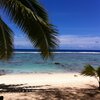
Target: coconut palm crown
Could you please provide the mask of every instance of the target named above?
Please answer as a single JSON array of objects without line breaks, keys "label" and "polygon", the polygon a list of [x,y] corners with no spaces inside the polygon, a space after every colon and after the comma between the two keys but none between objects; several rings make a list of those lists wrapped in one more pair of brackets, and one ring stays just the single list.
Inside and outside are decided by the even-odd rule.
[{"label": "coconut palm crown", "polygon": [[[51,57],[52,54],[50,50],[53,49],[55,49],[57,47],[58,41],[56,37],[58,32],[57,31],[51,23],[49,22],[48,17],[48,16],[45,10],[37,0],[0,0],[0,8],[4,9],[4,10],[9,17],[10,15],[10,20],[11,20],[16,24],[17,24],[30,40],[35,48],[40,49],[42,57],[45,58]],[[6,59],[10,58],[13,52],[14,47],[13,40],[14,33],[13,32],[7,25],[0,16],[0,59]]]},{"label": "coconut palm crown", "polygon": [[99,90],[100,88],[100,67],[97,68],[97,69],[92,66],[89,64],[88,64],[83,67],[85,67],[83,71],[81,73],[82,75],[89,76],[94,76],[97,80],[99,84]]}]

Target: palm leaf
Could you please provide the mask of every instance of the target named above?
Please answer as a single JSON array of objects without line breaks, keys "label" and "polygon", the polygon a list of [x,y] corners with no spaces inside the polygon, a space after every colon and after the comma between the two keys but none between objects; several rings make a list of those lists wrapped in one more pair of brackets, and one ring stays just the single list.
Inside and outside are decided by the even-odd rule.
[{"label": "palm leaf", "polygon": [[[41,6],[39,6],[37,2],[35,1],[37,0],[28,0],[28,3],[27,1],[26,3],[27,0],[25,0],[25,3],[23,0],[1,0],[2,2],[3,7],[8,10],[7,11],[7,12],[11,17],[17,25],[19,25],[20,28],[24,31],[31,41],[32,43],[35,47],[40,49],[42,57],[47,58],[53,54],[50,51],[50,49],[55,49],[57,46],[58,41],[56,37],[57,36],[57,32],[53,25],[48,22],[46,17],[47,17],[45,11],[44,12],[42,8],[41,10]],[[41,11],[42,9],[42,13],[39,13],[39,11]],[[27,3],[29,4],[26,4]],[[35,5],[37,6],[34,6]]]},{"label": "palm leaf", "polygon": [[13,43],[12,45],[13,41],[12,36],[13,35],[11,29],[6,25],[8,24],[5,24],[3,20],[2,20],[0,16],[0,59],[5,59],[3,60],[10,58],[12,54],[13,50]]},{"label": "palm leaf", "polygon": [[84,66],[85,68],[81,73],[82,75],[89,76],[96,76],[96,70],[90,65],[88,64]]},{"label": "palm leaf", "polygon": [[39,2],[36,1],[38,0],[20,0],[20,2],[28,8],[30,9],[34,12],[45,21],[48,21],[48,16],[45,10]]},{"label": "palm leaf", "polygon": [[98,67],[96,71],[99,78],[100,78],[100,67]]}]

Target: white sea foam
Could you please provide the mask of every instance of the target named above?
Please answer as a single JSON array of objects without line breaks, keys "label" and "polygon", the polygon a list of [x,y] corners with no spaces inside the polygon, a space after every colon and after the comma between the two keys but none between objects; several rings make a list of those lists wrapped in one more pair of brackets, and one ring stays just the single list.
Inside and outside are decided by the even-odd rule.
[{"label": "white sea foam", "polygon": [[41,53],[39,52],[13,52],[16,53],[27,53],[25,54],[34,53]]},{"label": "white sea foam", "polygon": [[100,54],[100,52],[52,52],[55,53],[78,53],[89,54]]},{"label": "white sea foam", "polygon": [[[63,53],[61,54],[68,53],[80,53],[83,54],[81,53],[86,54],[100,54],[100,52],[52,52],[55,53]],[[27,53],[25,54],[29,53],[27,54],[32,53],[41,53],[39,52],[13,52],[16,53]]]}]

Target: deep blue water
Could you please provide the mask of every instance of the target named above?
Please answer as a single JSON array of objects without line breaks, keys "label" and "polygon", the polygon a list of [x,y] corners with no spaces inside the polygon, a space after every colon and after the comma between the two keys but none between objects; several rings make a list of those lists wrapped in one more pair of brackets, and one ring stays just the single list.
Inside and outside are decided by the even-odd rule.
[{"label": "deep blue water", "polygon": [[29,72],[45,73],[50,73],[57,72],[55,73],[68,72],[79,72],[83,69],[85,64],[90,64],[94,66],[95,67],[100,66],[100,54],[99,52],[95,52],[95,54],[93,50],[93,52],[89,52],[83,51],[86,53],[73,52],[68,53],[69,51],[66,53],[67,52],[55,53],[54,55],[54,59],[52,60],[48,59],[50,60],[45,61],[43,60],[39,54],[40,53],[28,53],[29,51],[26,53],[14,53],[14,54],[13,58],[8,61],[0,61],[0,70],[5,70],[12,73],[23,73],[27,72],[31,73]]},{"label": "deep blue water", "polygon": [[[55,49],[57,50],[52,50],[50,51],[57,52],[100,52],[100,50],[71,50],[59,49]],[[36,52],[40,50],[35,49],[16,49],[13,51],[24,52]]]}]

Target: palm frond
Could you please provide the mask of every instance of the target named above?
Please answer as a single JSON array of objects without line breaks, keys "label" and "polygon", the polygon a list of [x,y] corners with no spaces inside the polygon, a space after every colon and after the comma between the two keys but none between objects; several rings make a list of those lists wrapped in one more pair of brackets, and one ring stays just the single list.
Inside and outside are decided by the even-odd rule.
[{"label": "palm frond", "polygon": [[[37,0],[29,0],[27,1],[29,2],[25,2],[28,0],[1,0],[2,1],[2,5],[3,5],[6,10],[7,8],[7,12],[11,17],[17,25],[19,25],[22,30],[26,33],[27,33],[26,35],[28,36],[32,43],[35,47],[40,49],[42,57],[47,58],[52,55],[52,52],[51,54],[50,49],[55,49],[57,47],[58,41],[56,37],[57,36],[57,32],[53,25],[51,24],[47,21],[46,22],[47,18],[45,11],[42,8],[36,1]],[[42,11],[42,13],[39,13],[39,11]],[[27,3],[29,4],[26,4]]]},{"label": "palm frond", "polygon": [[99,78],[100,78],[100,67],[98,67],[96,71]]},{"label": "palm frond", "polygon": [[2,20],[0,16],[0,59],[2,59],[6,60],[11,57],[13,50],[13,41],[12,36],[13,38],[12,34],[13,36],[11,29],[6,25],[8,24],[5,24],[3,20]]},{"label": "palm frond", "polygon": [[45,9],[44,9],[40,3],[36,0],[19,0],[20,2],[28,8],[30,9],[34,12],[36,12],[34,13],[38,15],[37,16],[41,17],[44,21],[48,21],[48,16]]},{"label": "palm frond", "polygon": [[81,73],[82,75],[89,76],[96,76],[96,70],[90,65],[88,64],[83,67],[85,67],[83,71]]}]

